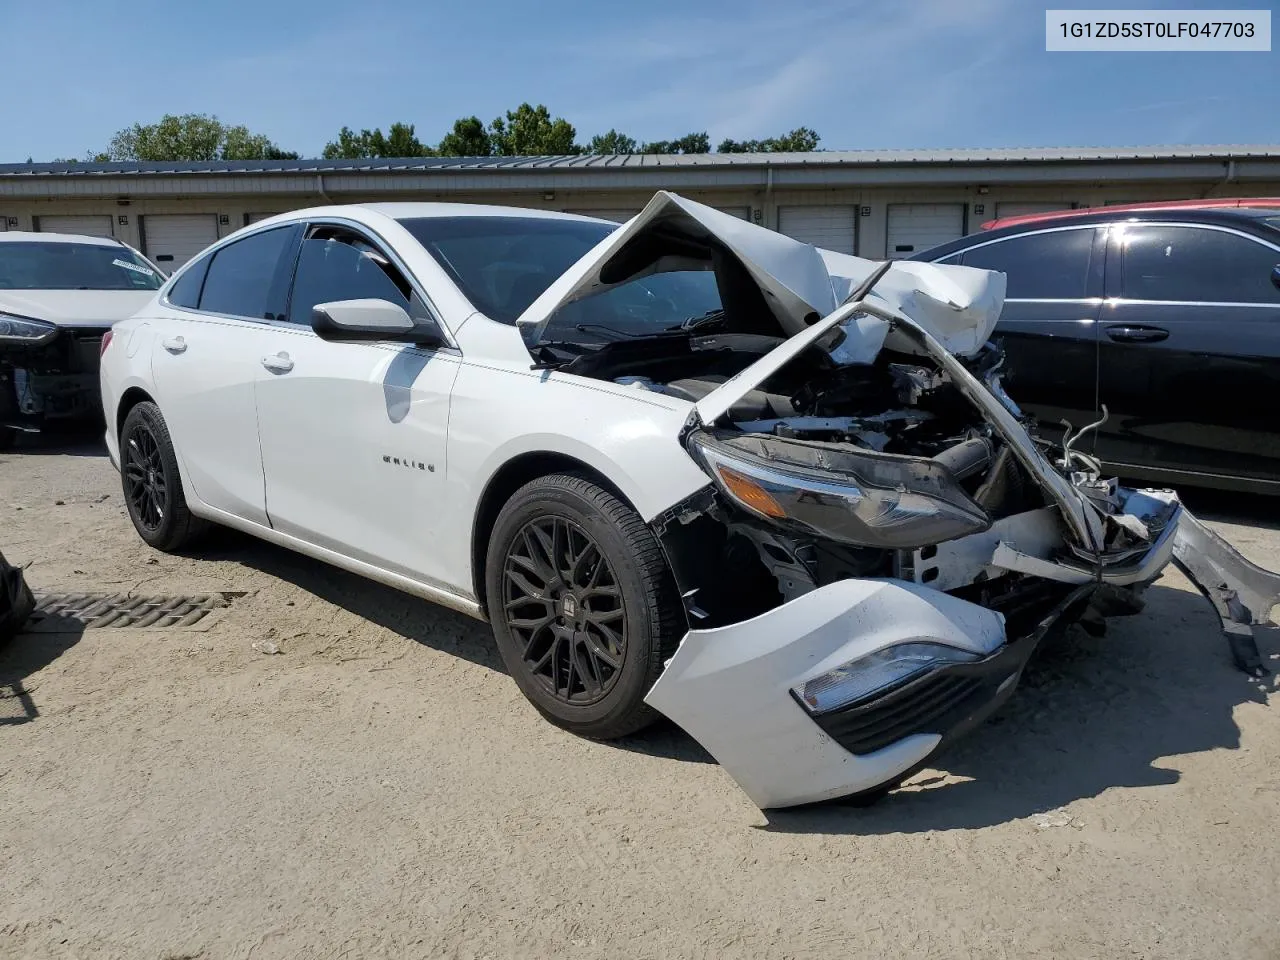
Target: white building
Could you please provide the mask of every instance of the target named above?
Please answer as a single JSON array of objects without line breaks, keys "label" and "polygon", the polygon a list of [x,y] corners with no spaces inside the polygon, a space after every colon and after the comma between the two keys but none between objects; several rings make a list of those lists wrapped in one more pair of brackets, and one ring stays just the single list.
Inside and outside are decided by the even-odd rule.
[{"label": "white building", "polygon": [[620,220],[632,216],[657,189],[669,189],[818,245],[873,258],[906,256],[974,230],[993,217],[1060,208],[1163,199],[1280,195],[1280,146],[1242,146],[904,151],[828,151],[805,154],[737,154],[405,159],[76,164],[0,164],[0,228],[113,235],[141,249],[169,270],[222,236],[268,214],[330,202],[409,199],[484,202],[580,212]]}]

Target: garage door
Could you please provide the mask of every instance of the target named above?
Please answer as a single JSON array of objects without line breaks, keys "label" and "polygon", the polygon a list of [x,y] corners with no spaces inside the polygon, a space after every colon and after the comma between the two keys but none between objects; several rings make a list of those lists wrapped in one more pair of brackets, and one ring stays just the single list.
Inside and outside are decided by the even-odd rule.
[{"label": "garage door", "polygon": [[141,218],[144,252],[167,272],[171,272],[218,239],[216,214],[199,215],[146,215]]},{"label": "garage door", "polygon": [[108,215],[75,216],[71,215],[51,215],[35,217],[35,229],[39,231],[107,237],[112,237],[112,218]]},{"label": "garage door", "polygon": [[1072,204],[1065,202],[1004,202],[996,204],[996,217],[1000,218],[1050,212],[1066,209],[1072,209]]},{"label": "garage door", "polygon": [[745,220],[750,220],[750,208],[745,206],[721,206],[714,208],[720,211]]},{"label": "garage door", "polygon": [[855,253],[856,221],[856,208],[851,205],[785,206],[779,208],[779,232],[803,242],[834,251],[851,254]]},{"label": "garage door", "polygon": [[940,244],[961,237],[964,233],[964,204],[892,204],[888,206],[887,225],[887,255],[891,258],[906,258]]},{"label": "garage door", "polygon": [[574,210],[568,210],[564,212],[608,220],[621,223],[631,219],[640,211],[636,210],[611,209],[601,210],[593,210],[578,209]]},{"label": "garage door", "polygon": [[276,215],[275,213],[249,213],[245,215],[245,224],[246,226],[260,221]]}]

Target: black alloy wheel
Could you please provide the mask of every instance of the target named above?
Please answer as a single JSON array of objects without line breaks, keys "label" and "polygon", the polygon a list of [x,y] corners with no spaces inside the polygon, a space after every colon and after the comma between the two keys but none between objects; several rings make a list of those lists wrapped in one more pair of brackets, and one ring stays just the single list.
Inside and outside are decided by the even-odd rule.
[{"label": "black alloy wheel", "polygon": [[125,438],[121,453],[125,491],[131,514],[137,523],[151,533],[158,531],[163,523],[168,501],[168,489],[158,442],[149,424],[140,419]]},{"label": "black alloy wheel", "polygon": [[561,515],[532,519],[517,533],[505,557],[503,606],[508,627],[521,646],[521,656],[530,674],[555,698],[568,704],[585,705],[599,702],[616,684],[625,658],[627,639],[626,617],[616,575],[596,542],[577,524]]},{"label": "black alloy wheel", "polygon": [[664,554],[653,532],[618,494],[585,475],[565,473],[538,477],[517,490],[500,510],[492,529],[484,564],[486,609],[504,665],[523,693],[548,720],[572,732],[599,740],[632,735],[658,716],[643,700],[687,629],[683,606]]},{"label": "black alloy wheel", "polygon": [[206,531],[208,524],[191,513],[187,505],[176,456],[167,425],[157,406],[153,402],[144,401],[131,408],[125,418],[119,436],[120,462],[123,494],[130,517],[139,536],[152,547],[168,552],[177,551],[190,544]]}]

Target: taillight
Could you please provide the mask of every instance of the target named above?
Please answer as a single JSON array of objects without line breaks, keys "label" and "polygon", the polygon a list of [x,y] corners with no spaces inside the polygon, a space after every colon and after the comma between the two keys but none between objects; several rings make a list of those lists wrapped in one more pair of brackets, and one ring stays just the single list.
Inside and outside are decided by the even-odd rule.
[{"label": "taillight", "polygon": [[104,334],[101,341],[100,352],[100,357],[104,354],[111,342],[113,337],[113,331],[109,328]]}]

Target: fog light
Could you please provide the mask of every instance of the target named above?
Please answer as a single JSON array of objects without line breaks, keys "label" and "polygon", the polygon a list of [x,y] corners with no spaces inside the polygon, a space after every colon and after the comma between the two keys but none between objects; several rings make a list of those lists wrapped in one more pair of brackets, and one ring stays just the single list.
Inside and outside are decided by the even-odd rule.
[{"label": "fog light", "polygon": [[972,662],[981,659],[980,655],[941,643],[922,641],[895,645],[846,663],[805,683],[802,687],[792,689],[793,696],[812,715],[819,715],[843,708],[875,693],[903,683],[934,668],[951,664]]}]

